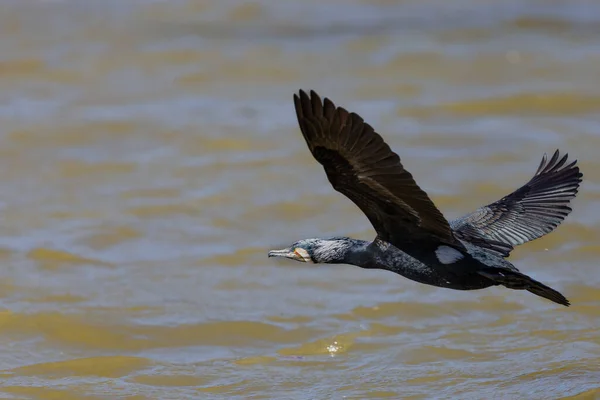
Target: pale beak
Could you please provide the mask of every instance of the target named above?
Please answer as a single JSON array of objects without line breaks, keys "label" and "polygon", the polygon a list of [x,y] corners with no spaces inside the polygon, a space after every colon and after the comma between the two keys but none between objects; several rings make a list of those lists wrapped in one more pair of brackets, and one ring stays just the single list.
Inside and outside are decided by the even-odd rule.
[{"label": "pale beak", "polygon": [[268,252],[268,257],[283,257],[299,261],[304,261],[302,257],[291,249],[289,248],[285,248],[287,249],[276,250],[272,250]]},{"label": "pale beak", "polygon": [[292,248],[288,248],[280,250],[273,250],[268,253],[268,257],[283,257],[297,261],[313,263],[313,261],[309,253],[304,249],[300,247]]}]

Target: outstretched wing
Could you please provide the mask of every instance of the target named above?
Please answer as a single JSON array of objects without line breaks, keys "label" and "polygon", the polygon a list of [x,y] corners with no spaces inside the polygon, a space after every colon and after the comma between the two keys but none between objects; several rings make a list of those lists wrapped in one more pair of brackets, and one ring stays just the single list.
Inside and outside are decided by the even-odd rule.
[{"label": "outstretched wing", "polygon": [[582,177],[576,160],[567,165],[568,153],[561,157],[557,149],[549,162],[544,155],[536,173],[530,181],[509,195],[493,203],[478,209],[472,213],[450,222],[455,235],[459,238],[493,250],[497,250],[494,242],[486,245],[486,241],[496,241],[513,247],[538,238],[553,231],[566,217],[572,210],[569,206],[570,201],[576,196]]},{"label": "outstretched wing", "polygon": [[422,189],[417,185],[412,176],[402,165],[399,156],[392,151],[379,134],[357,114],[350,113],[341,107],[337,107],[326,97],[323,102],[314,91],[310,91],[310,98],[303,90],[294,95],[294,103],[301,131],[313,156],[324,168],[328,178],[334,189],[345,195],[357,205],[367,217],[381,239],[389,242],[401,249],[411,248],[411,243],[445,243],[462,248],[462,244],[454,238],[448,222]]}]

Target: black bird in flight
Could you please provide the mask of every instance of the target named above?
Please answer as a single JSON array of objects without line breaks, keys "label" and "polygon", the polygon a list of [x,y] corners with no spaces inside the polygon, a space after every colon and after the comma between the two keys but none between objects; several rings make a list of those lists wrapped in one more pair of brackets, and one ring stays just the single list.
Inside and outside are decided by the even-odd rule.
[{"label": "black bird in flight", "polygon": [[358,115],[336,106],[327,97],[323,100],[313,91],[308,94],[301,91],[293,97],[300,129],[314,158],[322,165],[333,188],[353,201],[368,218],[378,236],[371,242],[343,237],[303,239],[282,250],[271,250],[268,257],[283,257],[304,262],[340,264],[350,264],[364,268],[389,270],[420,283],[459,290],[474,290],[499,285],[518,290],[525,290],[565,306],[570,306],[569,302],[561,293],[522,273],[506,259],[514,247],[549,233],[557,227],[571,211],[569,203],[576,196],[582,177],[576,160],[567,164],[568,155],[560,156],[558,149],[548,161],[545,154],[533,178],[514,192],[461,218],[448,222],[402,164],[398,155],[392,151],[379,134]]}]

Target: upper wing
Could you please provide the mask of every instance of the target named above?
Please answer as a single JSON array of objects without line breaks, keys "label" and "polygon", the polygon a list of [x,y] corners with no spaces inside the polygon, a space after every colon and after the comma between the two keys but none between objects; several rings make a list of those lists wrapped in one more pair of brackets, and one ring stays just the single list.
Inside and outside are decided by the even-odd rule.
[{"label": "upper wing", "polygon": [[328,178],[333,187],[353,201],[364,213],[370,221],[380,238],[391,243],[401,249],[409,248],[411,242],[419,241],[442,242],[462,248],[462,244],[455,239],[447,221],[426,194],[415,182],[411,174],[402,167],[399,156],[392,151],[379,134],[359,116],[333,104],[329,99],[325,98],[323,102],[315,92],[311,91],[309,97],[303,90],[294,95],[294,103],[301,131],[313,156],[324,168]]},{"label": "upper wing", "polygon": [[583,175],[579,170],[576,160],[565,166],[568,157],[567,153],[561,158],[557,149],[549,162],[545,153],[536,173],[530,181],[520,188],[502,199],[479,209],[450,223],[457,237],[467,241],[477,241],[480,246],[496,249],[494,244],[485,245],[486,240],[491,240],[507,244],[513,247],[538,238],[554,230],[572,210],[569,206],[570,201],[576,196]]}]

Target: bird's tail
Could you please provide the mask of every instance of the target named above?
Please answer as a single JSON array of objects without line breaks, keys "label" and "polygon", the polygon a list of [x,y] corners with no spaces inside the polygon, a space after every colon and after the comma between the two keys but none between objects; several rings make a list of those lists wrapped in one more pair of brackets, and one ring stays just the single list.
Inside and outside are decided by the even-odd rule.
[{"label": "bird's tail", "polygon": [[492,269],[494,268],[481,271],[477,271],[482,275],[491,280],[508,288],[518,290],[526,290],[541,297],[545,298],[554,302],[568,307],[570,304],[569,300],[559,292],[537,281],[526,275],[516,271],[501,269]]}]

